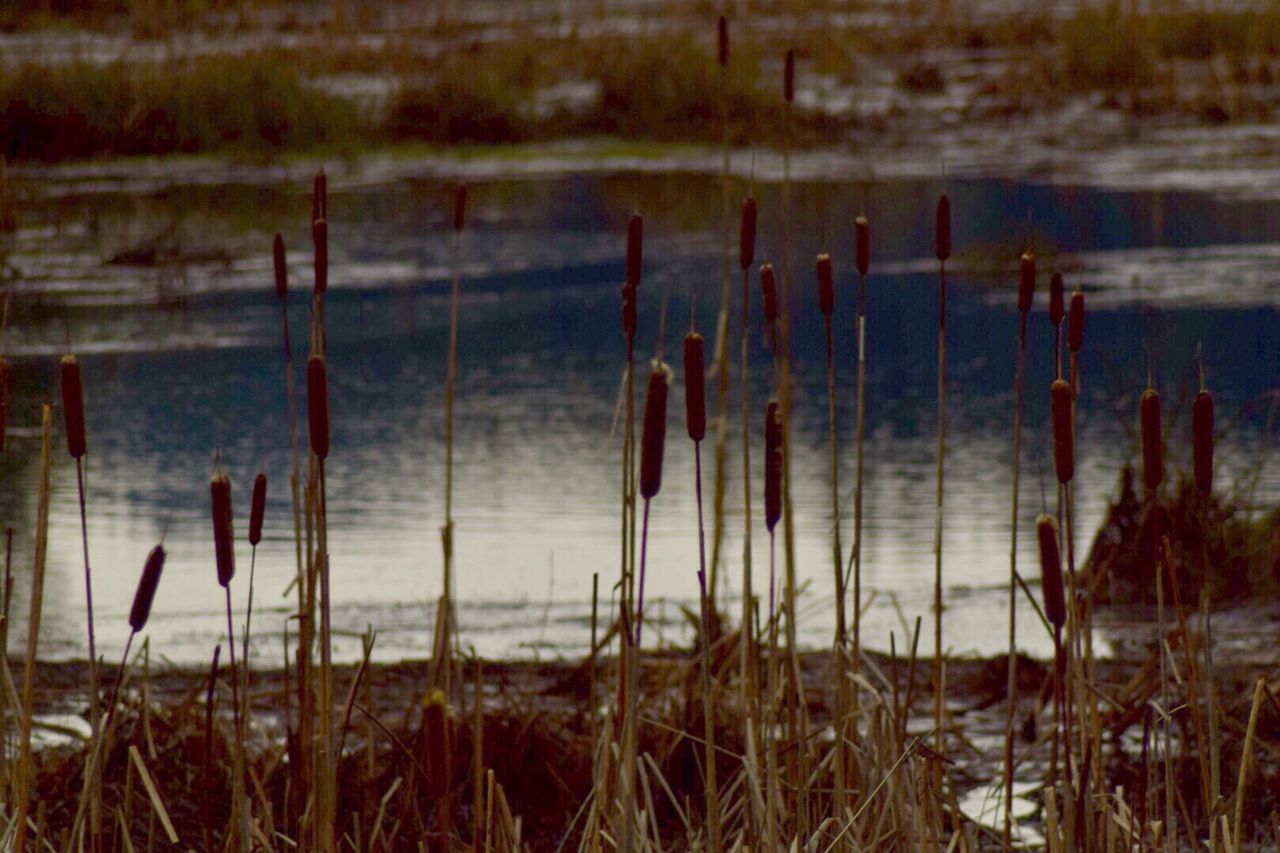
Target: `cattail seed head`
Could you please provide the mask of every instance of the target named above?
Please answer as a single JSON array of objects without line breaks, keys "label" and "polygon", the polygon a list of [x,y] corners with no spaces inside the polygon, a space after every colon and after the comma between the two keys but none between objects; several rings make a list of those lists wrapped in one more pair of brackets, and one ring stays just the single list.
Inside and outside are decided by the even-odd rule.
[{"label": "cattail seed head", "polygon": [[777,321],[778,313],[778,296],[776,275],[773,266],[765,263],[761,268],[760,272],[765,318],[767,324],[772,325]]},{"label": "cattail seed head", "polygon": [[285,246],[281,234],[276,234],[273,241],[273,261],[276,291],[278,296],[281,300],[287,299],[288,292],[287,277],[287,267]]},{"label": "cattail seed head", "polygon": [[228,587],[234,575],[235,569],[233,522],[232,493],[231,481],[225,473],[219,472],[213,476],[210,487],[216,564],[219,585]]},{"label": "cattail seed head", "polygon": [[252,546],[256,546],[261,540],[265,509],[267,486],[267,476],[262,471],[255,478],[252,495],[249,528],[249,541]]},{"label": "cattail seed head", "polygon": [[755,198],[749,195],[743,200],[740,224],[740,265],[743,270],[748,269],[754,262],[758,214],[758,207]]},{"label": "cattail seed head", "polygon": [[145,562],[143,572],[136,590],[128,621],[133,632],[142,631],[148,619],[166,558],[166,553],[162,545],[158,544],[150,552]]},{"label": "cattail seed head", "polygon": [[670,379],[669,367],[661,363],[655,367],[650,376],[647,392],[642,435],[641,456],[641,494],[646,500],[654,498],[660,489],[665,440],[667,397]]},{"label": "cattail seed head", "polygon": [[314,355],[308,360],[307,379],[310,447],[313,453],[322,460],[328,456],[330,444],[329,423],[329,405],[326,362],[322,356]]},{"label": "cattail seed head", "polygon": [[1214,405],[1212,395],[1206,390],[1201,390],[1194,399],[1192,409],[1193,455],[1193,464],[1196,487],[1201,494],[1208,495],[1212,490],[1214,439]]},{"label": "cattail seed head", "polygon": [[1164,477],[1160,400],[1158,392],[1149,388],[1141,395],[1140,406],[1143,458],[1143,472],[1144,482],[1148,489],[1154,491],[1162,482]]},{"label": "cattail seed head", "polygon": [[1085,308],[1083,291],[1077,289],[1071,297],[1068,320],[1068,342],[1071,352],[1079,352],[1083,344],[1085,328]]},{"label": "cattail seed head", "polygon": [[831,255],[824,253],[818,255],[816,261],[816,272],[819,288],[819,296],[820,308],[825,317],[831,317],[834,310],[834,285]]},{"label": "cattail seed head", "polygon": [[1036,277],[1036,268],[1035,257],[1029,252],[1025,252],[1020,259],[1019,274],[1018,307],[1019,312],[1024,314],[1030,311],[1033,303]]},{"label": "cattail seed head", "polygon": [[858,216],[855,222],[856,246],[856,266],[860,274],[865,275],[869,272],[870,258],[870,236],[868,219],[864,216]]},{"label": "cattail seed head", "polygon": [[727,20],[725,16],[721,15],[718,19],[718,63],[722,69],[727,67],[729,59],[729,38],[728,33]]},{"label": "cattail seed head", "polygon": [[423,742],[423,756],[427,776],[425,785],[427,794],[437,799],[446,795],[451,787],[451,720],[445,692],[437,688],[433,690],[425,697],[422,734]]},{"label": "cattail seed head", "polygon": [[61,384],[68,449],[71,457],[78,459],[85,455],[87,449],[82,374],[80,364],[75,356],[70,354],[63,357],[61,364]]},{"label": "cattail seed head", "polygon": [[317,293],[323,294],[327,291],[328,271],[328,255],[327,220],[319,219],[313,223],[314,267],[315,289]]},{"label": "cattail seed head", "polygon": [[766,528],[772,533],[781,516],[782,507],[781,490],[783,468],[782,429],[781,413],[779,405],[776,401],[771,401],[767,406],[765,426],[765,475],[764,480]]},{"label": "cattail seed head", "polygon": [[636,288],[640,282],[642,269],[643,239],[643,217],[638,213],[632,213],[628,223],[626,258],[626,284]]},{"label": "cattail seed head", "polygon": [[793,103],[795,92],[795,53],[794,49],[788,49],[785,57],[784,76],[784,99],[788,104]]},{"label": "cattail seed head", "polygon": [[455,191],[453,213],[453,225],[454,231],[461,231],[465,223],[465,218],[468,190],[467,184],[463,183],[458,185]]},{"label": "cattail seed head", "polygon": [[629,284],[624,284],[622,291],[622,315],[624,336],[629,343],[633,340],[637,329],[637,308],[636,303],[637,295],[636,288]]},{"label": "cattail seed head", "polygon": [[691,440],[697,442],[704,439],[706,428],[705,377],[705,345],[703,336],[695,332],[691,332],[686,337],[684,343],[684,377],[688,433]]},{"label": "cattail seed head", "polygon": [[11,367],[7,360],[0,357],[0,451],[4,451],[8,416],[11,404],[12,384],[12,374]]},{"label": "cattail seed head", "polygon": [[312,213],[312,222],[327,219],[327,180],[325,172],[321,167],[313,178]]},{"label": "cattail seed head", "polygon": [[951,220],[951,207],[948,195],[942,194],[937,202],[935,236],[935,253],[938,260],[945,261],[950,257],[952,249]]},{"label": "cattail seed head", "polygon": [[1059,482],[1065,484],[1072,480],[1074,473],[1074,433],[1072,421],[1072,408],[1073,396],[1070,384],[1064,380],[1058,379],[1051,384],[1051,402],[1054,438],[1054,454],[1056,474]]},{"label": "cattail seed head", "polygon": [[1049,318],[1055,329],[1059,327],[1065,317],[1065,300],[1064,281],[1061,273],[1056,271],[1051,275],[1050,286]]},{"label": "cattail seed head", "polygon": [[1055,520],[1047,514],[1040,514],[1037,519],[1036,524],[1041,564],[1042,591],[1046,618],[1055,628],[1060,630],[1066,622],[1066,611],[1058,526]]}]

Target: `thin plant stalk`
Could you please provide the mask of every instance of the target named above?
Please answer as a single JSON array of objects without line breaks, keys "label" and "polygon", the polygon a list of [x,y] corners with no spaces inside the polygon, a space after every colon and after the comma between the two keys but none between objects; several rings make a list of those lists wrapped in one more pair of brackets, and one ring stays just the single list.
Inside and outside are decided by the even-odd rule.
[{"label": "thin plant stalk", "polygon": [[[727,441],[729,418],[729,386],[728,345],[732,292],[731,258],[731,204],[729,127],[727,97],[727,75],[730,56],[727,19],[721,15],[718,21],[719,73],[717,94],[721,141],[721,230],[724,240],[721,270],[721,294],[712,371],[717,378],[717,404],[712,542],[709,593],[714,603],[719,589],[719,580],[725,524],[724,508],[727,486]],[[750,596],[744,592],[744,599],[749,602]],[[749,633],[744,626],[743,637]]]},{"label": "thin plant stalk", "polygon": [[454,416],[457,381],[457,357],[458,325],[461,279],[461,264],[462,242],[467,194],[467,186],[463,183],[455,191],[451,255],[452,276],[450,306],[450,328],[446,383],[446,465],[445,488],[445,523],[442,532],[442,543],[444,564],[442,597],[437,620],[445,620],[444,630],[437,635],[444,640],[433,655],[436,671],[434,684],[450,696],[452,662],[451,653],[456,630],[456,616],[454,598],[454,564],[453,543],[454,525],[452,512]]},{"label": "thin plant stalk", "polygon": [[936,253],[939,263],[939,291],[937,417],[937,460],[934,552],[935,560],[934,599],[935,638],[934,651],[934,700],[935,750],[939,756],[944,755],[943,711],[945,690],[943,656],[942,617],[943,598],[942,593],[944,480],[947,348],[946,350],[946,262],[951,252],[950,204],[948,196],[944,195],[939,200],[937,212]]},{"label": "thin plant stalk", "polygon": [[853,708],[857,712],[860,701],[860,691],[857,677],[860,671],[861,637],[861,600],[864,445],[866,421],[866,366],[867,278],[870,260],[870,240],[869,221],[864,217],[858,217],[855,224],[856,236],[856,262],[859,278],[857,321],[856,434],[856,451],[854,526],[854,537],[851,553],[853,572],[853,646],[852,650],[853,688]]},{"label": "thin plant stalk", "polygon": [[740,338],[740,400],[742,433],[743,509],[744,522],[743,537],[743,570],[742,593],[743,602],[742,631],[742,688],[746,702],[754,701],[756,677],[754,668],[751,663],[753,638],[750,626],[752,621],[750,612],[753,595],[752,572],[752,502],[750,468],[750,454],[751,434],[750,426],[749,353],[750,322],[749,269],[742,269],[742,283],[743,293]]}]

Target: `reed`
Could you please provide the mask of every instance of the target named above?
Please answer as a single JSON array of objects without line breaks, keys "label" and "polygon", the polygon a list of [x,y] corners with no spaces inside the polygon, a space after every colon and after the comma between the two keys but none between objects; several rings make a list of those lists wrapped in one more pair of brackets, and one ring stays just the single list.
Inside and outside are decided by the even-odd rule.
[{"label": "reed", "polygon": [[695,492],[698,522],[700,619],[705,765],[706,818],[708,843],[712,853],[718,853],[721,848],[720,817],[716,766],[715,707],[711,654],[711,601],[708,591],[702,496],[702,480],[700,447],[706,433],[705,366],[705,341],[695,330],[686,335],[684,343],[684,378],[687,431],[695,450]]},{"label": "reed", "polygon": [[[753,601],[752,566],[752,502],[750,467],[751,452],[749,356],[750,330],[750,295],[749,288],[750,270],[755,260],[755,249],[758,220],[758,206],[753,196],[748,195],[742,203],[739,234],[739,264],[742,276],[742,305],[740,339],[740,391],[743,488],[743,524],[742,641],[740,652],[742,704],[745,711],[755,693],[753,636],[750,630]],[[772,268],[766,265],[761,268],[762,282],[767,272],[772,282]]]},{"label": "reed", "polygon": [[783,514],[783,487],[784,469],[783,428],[781,407],[775,399],[767,405],[765,422],[764,499],[765,523],[770,539],[769,591],[767,617],[769,653],[768,660],[764,728],[766,743],[767,804],[766,823],[766,838],[770,849],[776,849],[779,831],[778,820],[782,808],[777,753],[778,734],[776,730],[778,691],[777,641],[776,572],[776,527]]},{"label": "reed", "polygon": [[336,844],[336,767],[337,757],[334,753],[332,649],[330,609],[330,570],[327,543],[327,506],[325,463],[330,450],[330,424],[329,397],[326,362],[323,356],[313,354],[307,362],[307,393],[310,445],[318,473],[316,502],[321,624],[320,636],[321,670],[319,703],[320,719],[320,770],[323,775],[318,779],[317,824],[318,843],[322,850],[331,853]]},{"label": "reed", "polygon": [[[711,373],[717,378],[717,403],[712,543],[710,565],[710,595],[714,603],[718,592],[725,524],[724,504],[727,490],[727,445],[729,422],[729,391],[730,375],[728,349],[729,345],[732,292],[731,253],[731,199],[728,98],[728,76],[730,57],[729,31],[726,16],[720,15],[717,24],[717,39],[719,66],[717,99],[721,154],[721,203],[719,228],[723,239],[720,275],[721,292]],[[751,247],[754,253],[754,240]]]},{"label": "reed", "polygon": [[449,801],[452,788],[452,723],[449,705],[444,691],[436,687],[429,693],[424,702],[422,734],[422,748],[423,764],[426,770],[424,782],[426,793],[435,804],[438,831],[443,839],[449,839],[451,834],[451,810]]},{"label": "reed", "polygon": [[1142,393],[1140,400],[1140,415],[1144,484],[1153,497],[1164,479],[1163,443],[1161,428],[1161,408],[1159,392],[1150,387]]},{"label": "reed", "polygon": [[1048,317],[1054,332],[1054,369],[1055,377],[1062,375],[1061,362],[1061,345],[1062,325],[1066,315],[1065,290],[1065,284],[1062,274],[1054,270],[1050,279]]},{"label": "reed", "polygon": [[[937,458],[934,547],[935,563],[934,598],[935,637],[933,666],[935,749],[939,755],[945,754],[944,746],[943,713],[945,685],[945,673],[943,661],[942,610],[943,526],[947,349],[946,344],[946,263],[952,253],[951,208],[949,196],[943,193],[938,200],[935,220],[935,255],[939,263],[939,313],[937,354],[938,372],[937,395]],[[935,771],[935,781],[940,782],[940,773]]]},{"label": "reed", "polygon": [[855,456],[854,538],[851,552],[853,595],[852,603],[853,617],[853,634],[852,665],[854,678],[853,707],[856,712],[860,706],[860,689],[858,680],[861,664],[861,617],[863,490],[864,484],[864,441],[866,426],[867,279],[871,261],[871,235],[869,221],[864,215],[855,219],[855,259],[859,277],[859,287],[857,313],[857,352]]},{"label": "reed", "polygon": [[1194,478],[1197,490],[1204,496],[1212,494],[1213,478],[1214,435],[1214,402],[1211,394],[1204,386],[1202,377],[1200,390],[1193,401],[1192,411],[1193,459]]},{"label": "reed", "polygon": [[242,698],[243,702],[242,720],[245,731],[251,730],[252,707],[251,691],[252,653],[252,642],[251,627],[255,586],[256,560],[256,549],[261,540],[265,513],[268,480],[265,472],[260,471],[255,478],[252,492],[248,536],[248,540],[251,546],[251,563],[245,620],[243,649],[244,665]]},{"label": "reed", "polygon": [[1016,603],[1018,586],[1017,553],[1021,433],[1022,429],[1028,317],[1034,301],[1036,270],[1035,258],[1029,251],[1020,257],[1017,307],[1019,314],[1015,376],[1015,408],[1013,434],[1010,565],[1008,635],[1006,729],[1005,733],[1004,824],[1004,842],[1006,846],[1012,845],[1012,808],[1014,765],[1014,734],[1017,706]]},{"label": "reed", "polygon": [[1055,661],[1053,681],[1053,712],[1054,716],[1053,741],[1049,774],[1049,796],[1052,797],[1057,775],[1057,759],[1061,733],[1059,725],[1063,695],[1064,653],[1062,639],[1062,630],[1067,618],[1062,569],[1062,561],[1058,538],[1059,529],[1056,520],[1047,514],[1037,516],[1036,527],[1040,558],[1042,595],[1045,616],[1053,630]]},{"label": "reed", "polygon": [[635,646],[639,649],[642,639],[648,522],[650,503],[660,490],[665,442],[667,400],[671,371],[665,364],[658,363],[650,374],[647,388],[641,446],[639,492],[645,503],[642,523],[641,546],[637,592]]},{"label": "reed", "polygon": [[1074,397],[1078,398],[1081,392],[1081,385],[1079,361],[1079,355],[1083,347],[1085,331],[1085,302],[1083,290],[1076,289],[1072,295],[1070,302],[1067,322],[1068,326],[1068,343],[1070,354],[1070,379]]},{"label": "reed", "polygon": [[1071,482],[1074,476],[1074,437],[1071,410],[1073,396],[1069,383],[1061,379],[1057,379],[1050,386],[1054,444],[1054,454],[1055,472],[1059,483],[1065,485]]},{"label": "reed", "polygon": [[249,843],[245,833],[247,816],[244,798],[244,736],[239,698],[239,676],[235,653],[235,635],[230,587],[235,571],[233,508],[232,503],[232,485],[229,477],[223,472],[217,472],[211,480],[210,487],[217,581],[224,589],[231,676],[233,721],[235,733],[235,747],[233,757],[231,828],[232,848],[242,848]]},{"label": "reed", "polygon": [[39,633],[41,620],[48,538],[50,483],[52,461],[51,454],[52,406],[45,403],[42,408],[42,434],[36,521],[33,543],[33,561],[32,584],[29,602],[28,634],[22,695],[20,749],[13,824],[16,828],[14,846],[16,853],[25,853],[28,842],[27,826],[35,780],[32,753],[31,736],[35,712],[34,694]]},{"label": "reed", "polygon": [[[69,354],[63,357],[61,364],[61,386],[68,451],[76,464],[83,553],[90,680],[90,726],[92,739],[97,741],[101,731],[99,662],[97,657],[91,572],[89,554],[84,466],[83,460],[87,452],[86,424],[81,365],[74,355]],[[86,774],[85,783],[91,806],[90,816],[94,850],[99,849],[102,826],[100,778]]]}]

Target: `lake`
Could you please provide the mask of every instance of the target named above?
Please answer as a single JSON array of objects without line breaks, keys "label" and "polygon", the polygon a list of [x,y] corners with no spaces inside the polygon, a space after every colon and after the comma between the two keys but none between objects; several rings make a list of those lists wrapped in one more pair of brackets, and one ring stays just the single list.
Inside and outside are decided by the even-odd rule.
[{"label": "lake", "polygon": [[[863,638],[871,648],[905,647],[915,617],[923,617],[921,648],[932,648],[937,283],[932,252],[934,202],[942,190],[952,195],[957,270],[948,283],[950,362],[944,549],[946,645],[956,652],[999,653],[1006,641],[1017,255],[1028,242],[1042,259],[1030,336],[1018,564],[1038,590],[1033,518],[1055,496],[1048,411],[1053,334],[1045,312],[1050,267],[1086,289],[1089,309],[1079,416],[1075,548],[1080,562],[1137,447],[1137,399],[1150,368],[1163,395],[1171,476],[1190,471],[1189,411],[1200,347],[1219,412],[1218,482],[1244,502],[1273,507],[1280,493],[1267,423],[1280,366],[1274,233],[1280,203],[1189,192],[1118,192],[997,180],[797,182],[788,230],[782,227],[780,184],[760,179],[760,258],[781,266],[788,241],[795,285],[796,401],[793,452],[801,642],[827,646],[834,626],[825,346],[812,267],[815,253],[830,250],[836,262],[842,543],[852,543],[856,275],[852,264],[853,218],[868,214],[874,242],[869,294]],[[271,279],[271,233],[282,231],[290,250],[290,326],[299,365],[304,352],[310,288],[309,185],[286,176],[224,185],[71,181],[38,187],[28,179],[19,232],[0,241],[0,266],[21,277],[4,346],[16,383],[0,520],[13,526],[14,646],[24,637],[42,399],[58,399],[58,355],[74,350],[84,363],[89,439],[87,466],[89,538],[100,652],[113,661],[123,648],[132,593],[148,550],[163,537],[169,558],[148,630],[154,655],[190,664],[207,659],[226,626],[211,539],[208,481],[217,459],[234,480],[238,544],[237,609],[243,611],[251,560],[256,563],[255,644],[261,664],[279,662],[295,558],[288,484],[289,426],[278,304]],[[462,644],[487,657],[580,656],[589,646],[592,576],[598,573],[602,616],[610,614],[618,568],[620,423],[615,422],[625,354],[618,313],[627,216],[637,208],[647,217],[638,353],[676,355],[691,320],[712,339],[720,292],[720,185],[714,176],[637,173],[473,179],[463,263],[455,472],[456,555]],[[334,624],[341,659],[358,655],[360,634],[372,626],[378,659],[426,656],[441,582],[451,181],[421,174],[363,182],[336,173],[330,196],[331,283],[327,306],[333,445],[327,468]],[[672,388],[663,488],[651,507],[645,644],[687,640],[681,608],[697,605],[693,448],[684,431],[683,388]],[[51,658],[84,656],[83,572],[75,471],[62,438],[59,414],[41,655]],[[742,504],[735,340],[723,603],[736,616],[742,569]],[[764,405],[771,391],[757,275],[752,275],[753,487],[760,488]],[[260,469],[270,476],[266,529],[255,559],[245,539],[251,482]],[[768,546],[759,494],[753,496],[755,590],[767,590]],[[1048,657],[1052,644],[1023,600],[1019,646]],[[714,441],[703,444],[709,524]],[[735,182],[732,226],[736,259],[736,211],[747,184]],[[734,261],[735,334],[740,290]]]}]

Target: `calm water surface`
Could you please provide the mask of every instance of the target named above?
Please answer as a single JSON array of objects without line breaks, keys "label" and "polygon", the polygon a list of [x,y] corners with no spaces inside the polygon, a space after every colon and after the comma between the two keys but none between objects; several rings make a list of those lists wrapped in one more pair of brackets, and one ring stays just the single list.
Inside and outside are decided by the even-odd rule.
[{"label": "calm water surface", "polygon": [[[1136,444],[1136,401],[1150,363],[1165,397],[1171,471],[1189,469],[1189,406],[1196,348],[1202,345],[1222,429],[1219,482],[1260,505],[1275,505],[1280,488],[1266,432],[1280,351],[1272,237],[1280,203],[1220,201],[1209,195],[1111,193],[990,181],[801,185],[795,188],[790,233],[796,293],[797,398],[794,472],[803,642],[825,646],[834,627],[825,342],[811,269],[815,252],[832,251],[841,288],[836,321],[843,545],[852,543],[854,392],[852,218],[865,209],[875,233],[869,316],[864,575],[866,643],[883,649],[923,616],[922,647],[931,647],[937,282],[932,257],[933,202],[944,188],[953,197],[957,259],[949,287],[950,365],[945,531],[946,643],[955,651],[997,652],[1005,644],[1015,329],[1013,260],[1028,240],[1041,255],[1042,281],[1031,329],[1018,560],[1030,580],[1038,576],[1030,525],[1053,487],[1047,387],[1052,377],[1052,331],[1044,313],[1048,268],[1055,264],[1089,292],[1077,482],[1077,556],[1085,552]],[[157,187],[131,196],[91,186],[66,187],[26,204],[20,231],[0,247],[9,276],[21,275],[5,346],[17,380],[0,515],[13,528],[14,632],[24,637],[41,400],[57,397],[57,354],[74,349],[84,364],[89,425],[89,534],[100,649],[110,659],[122,648],[135,582],[147,552],[162,536],[170,557],[148,629],[155,654],[190,663],[207,658],[225,626],[210,534],[208,480],[217,456],[234,480],[238,531],[243,540],[252,478],[261,469],[271,478],[266,530],[256,555],[255,642],[263,661],[279,661],[295,555],[287,485],[290,457],[280,310],[270,279],[270,234],[280,229],[292,249],[289,317],[297,358],[306,336],[310,274],[307,186]],[[488,656],[576,656],[587,648],[593,574],[607,614],[618,569],[620,423],[616,422],[623,357],[618,296],[627,213],[639,207],[648,227],[639,352],[674,353],[691,320],[712,338],[719,299],[718,182],[701,176],[621,175],[480,182],[471,187],[473,227],[464,242],[455,494],[457,567],[463,643]],[[337,175],[332,198],[329,339],[333,448],[327,469],[334,620],[344,658],[358,654],[360,632],[373,627],[380,659],[426,655],[441,582],[449,248],[447,184],[411,178],[380,186],[347,186]],[[682,386],[673,388],[663,488],[652,507],[647,592],[654,643],[685,638],[681,609],[697,600],[693,447],[685,436]],[[60,412],[41,653],[53,658],[84,655],[83,583],[75,468],[63,449]],[[736,357],[723,588],[726,604],[742,585],[741,496]],[[760,257],[784,266],[779,186],[762,184]],[[752,428],[757,446],[770,386],[766,342],[753,331]],[[767,589],[769,546],[758,495],[753,495],[755,590]],[[1052,647],[1024,606],[1020,646],[1044,656]],[[242,540],[234,593],[242,611],[253,554]],[[758,280],[752,276],[753,321],[759,321]],[[763,482],[755,446],[753,487]],[[702,454],[710,486],[711,441]]]}]

